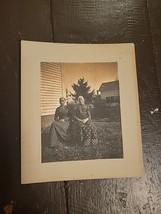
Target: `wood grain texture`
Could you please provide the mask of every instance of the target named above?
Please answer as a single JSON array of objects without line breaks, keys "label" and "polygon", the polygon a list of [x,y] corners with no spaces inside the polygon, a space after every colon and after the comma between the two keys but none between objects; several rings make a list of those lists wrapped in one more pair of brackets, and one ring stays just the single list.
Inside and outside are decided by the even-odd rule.
[{"label": "wood grain texture", "polygon": [[159,21],[161,18],[160,16],[161,12],[161,1],[157,0],[158,1],[147,0],[147,4],[149,11],[149,15],[150,25],[152,40],[153,47],[153,51],[155,59],[155,63],[158,75],[158,80],[160,88],[160,93],[161,91],[161,59],[160,61],[161,55],[161,22]]},{"label": "wood grain texture", "polygon": [[0,154],[2,164],[1,168],[0,207],[0,213],[2,213],[4,206],[13,201],[13,213],[59,213],[66,214],[66,204],[65,200],[64,187],[63,183],[53,183],[34,185],[20,185],[20,168],[21,164],[20,159],[20,87],[20,39],[39,41],[52,41],[51,22],[50,16],[51,12],[50,7],[50,2],[47,0],[33,0],[29,1],[21,0],[16,0],[12,1],[6,0],[2,0],[0,4],[0,12],[1,16],[0,23],[0,77],[1,108],[0,106],[1,111],[0,115],[1,121],[1,156]]},{"label": "wood grain texture", "polygon": [[121,214],[130,213],[134,214],[136,213],[143,214],[148,213],[159,214],[161,211],[161,187],[161,175],[159,155],[161,151],[161,133],[160,129],[161,125],[161,117],[159,114],[155,115],[150,115],[150,110],[160,106],[160,97],[155,58],[153,51],[153,39],[151,33],[148,6],[145,0],[112,1],[106,0],[96,1],[92,0],[88,1],[71,0],[65,1],[55,0],[53,4],[53,10],[54,36],[56,42],[87,43],[106,43],[133,42],[136,46],[136,55],[139,92],[143,142],[143,146],[145,169],[145,177],[138,179],[115,179],[88,181],[75,181],[67,182],[66,186],[68,194],[68,201],[69,213],[75,214],[80,213],[97,213],[102,214],[106,213],[113,214],[117,213]]},{"label": "wood grain texture", "polygon": [[[64,0],[15,0],[11,1],[7,0],[1,0],[0,15],[1,13],[0,26],[0,68],[1,81],[0,88],[1,106],[0,115],[2,128],[1,129],[1,161],[0,204],[2,213],[4,206],[13,201],[13,213],[67,214],[130,214],[161,214],[161,161],[160,157],[161,149],[161,114],[149,114],[152,108],[161,107],[160,93],[159,92],[161,61],[161,40],[160,36],[161,28],[160,22],[161,16],[161,5],[159,1],[145,0]],[[111,179],[103,180],[59,182],[42,184],[20,185],[20,39],[39,41],[47,41],[79,43],[107,43],[134,42],[136,46],[136,54],[140,104],[142,129],[145,170],[145,175],[143,178],[123,179]]]}]

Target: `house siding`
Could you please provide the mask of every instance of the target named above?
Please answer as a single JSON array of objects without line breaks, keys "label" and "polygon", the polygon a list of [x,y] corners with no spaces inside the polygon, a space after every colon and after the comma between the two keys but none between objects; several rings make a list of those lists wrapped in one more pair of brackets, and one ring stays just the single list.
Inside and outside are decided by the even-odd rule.
[{"label": "house siding", "polygon": [[55,63],[41,62],[41,116],[54,114],[56,109],[59,105],[59,98],[63,96],[62,76],[62,74],[61,63]]}]

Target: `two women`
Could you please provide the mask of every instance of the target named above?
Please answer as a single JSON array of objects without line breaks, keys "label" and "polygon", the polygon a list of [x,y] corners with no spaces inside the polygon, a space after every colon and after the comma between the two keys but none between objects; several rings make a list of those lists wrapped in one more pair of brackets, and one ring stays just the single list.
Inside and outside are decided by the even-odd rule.
[{"label": "two women", "polygon": [[57,144],[58,143],[62,143],[62,142],[66,143],[70,142],[74,143],[78,143],[82,144],[86,146],[90,145],[91,141],[92,140],[96,139],[96,136],[94,132],[92,124],[90,111],[88,107],[85,105],[85,101],[83,97],[84,96],[79,96],[78,99],[78,104],[73,107],[72,109],[67,106],[65,98],[60,98],[60,105],[56,110],[54,119],[56,120],[52,123],[50,130],[50,145],[51,147]]}]

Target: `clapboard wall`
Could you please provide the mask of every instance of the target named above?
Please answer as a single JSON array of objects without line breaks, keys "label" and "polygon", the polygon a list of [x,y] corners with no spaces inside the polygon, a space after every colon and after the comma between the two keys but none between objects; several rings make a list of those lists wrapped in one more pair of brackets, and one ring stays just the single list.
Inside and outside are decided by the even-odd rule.
[{"label": "clapboard wall", "polygon": [[63,96],[62,76],[62,74],[61,63],[47,62],[41,62],[41,115],[43,115],[41,116],[54,114],[54,113],[56,109],[59,105],[59,98]]}]

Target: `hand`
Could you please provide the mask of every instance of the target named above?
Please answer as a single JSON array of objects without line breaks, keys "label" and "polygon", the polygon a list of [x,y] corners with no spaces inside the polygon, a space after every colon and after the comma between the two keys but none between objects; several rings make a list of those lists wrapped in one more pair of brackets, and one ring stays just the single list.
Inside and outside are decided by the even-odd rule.
[{"label": "hand", "polygon": [[85,124],[88,120],[88,118],[84,119],[81,121]]},{"label": "hand", "polygon": [[64,122],[65,120],[66,119],[61,119],[58,121]]}]

